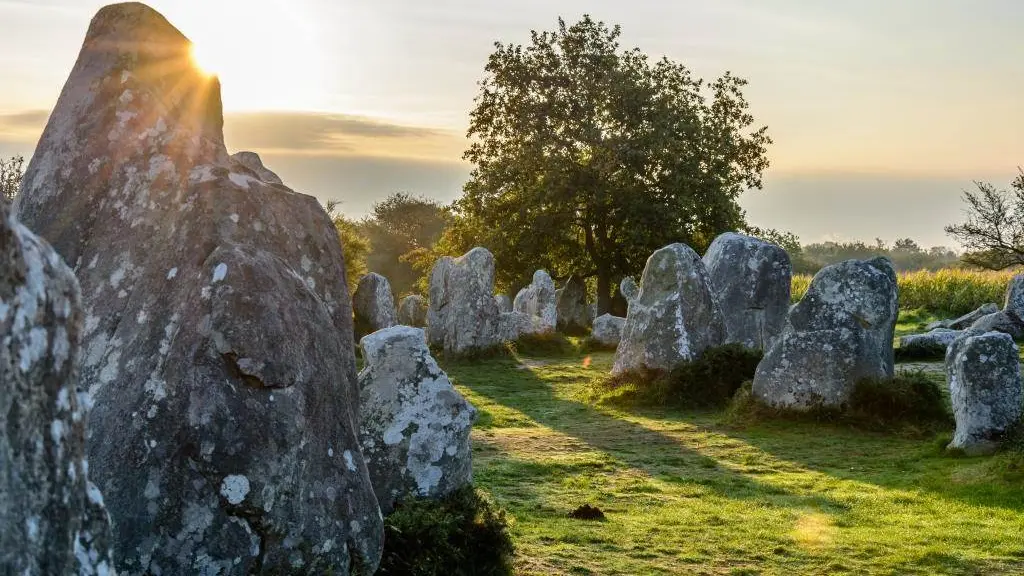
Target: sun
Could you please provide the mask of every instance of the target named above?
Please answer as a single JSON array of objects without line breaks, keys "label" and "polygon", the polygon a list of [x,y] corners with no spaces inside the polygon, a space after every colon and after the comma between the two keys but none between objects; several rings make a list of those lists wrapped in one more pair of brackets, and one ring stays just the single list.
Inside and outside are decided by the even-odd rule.
[{"label": "sun", "polygon": [[327,70],[324,62],[325,46],[315,14],[298,3],[282,0],[205,0],[196,4],[167,0],[168,17],[191,41],[191,62],[207,77],[216,77],[220,83],[225,111],[322,109],[329,98],[324,82]]},{"label": "sun", "polygon": [[193,43],[190,49],[190,53],[192,61],[196,68],[205,76],[217,76],[223,65],[219,60],[218,54],[216,51],[205,49],[198,44]]}]

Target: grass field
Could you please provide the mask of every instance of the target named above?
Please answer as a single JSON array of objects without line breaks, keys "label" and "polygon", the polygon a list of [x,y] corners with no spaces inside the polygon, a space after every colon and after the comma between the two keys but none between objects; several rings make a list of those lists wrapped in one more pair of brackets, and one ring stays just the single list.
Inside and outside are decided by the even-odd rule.
[{"label": "grass field", "polygon": [[[941,454],[942,438],[891,436],[839,427],[789,422],[728,425],[720,412],[620,411],[591,404],[591,386],[610,370],[611,353],[546,358],[501,358],[479,363],[448,363],[445,368],[461,390],[481,412],[474,434],[474,481],[512,514],[518,574],[787,574],[1024,574],[1024,459],[1013,454],[977,459],[959,459]],[[566,514],[586,502],[605,512],[605,521],[573,520]]]},{"label": "grass field", "polygon": [[[968,313],[986,303],[993,302],[1002,306],[1009,281],[1020,271],[1003,271],[997,272],[954,269],[946,269],[933,272],[926,271],[902,273],[898,276],[900,305],[901,309],[922,309],[945,316],[953,317]],[[791,294],[793,302],[798,301],[806,291],[812,277],[808,275],[797,275],[793,277]]]}]

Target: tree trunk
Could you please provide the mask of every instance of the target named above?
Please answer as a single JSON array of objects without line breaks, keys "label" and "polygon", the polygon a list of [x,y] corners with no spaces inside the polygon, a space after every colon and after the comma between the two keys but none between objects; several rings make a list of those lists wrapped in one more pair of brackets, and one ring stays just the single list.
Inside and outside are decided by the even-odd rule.
[{"label": "tree trunk", "polygon": [[609,267],[599,263],[597,271],[597,316],[610,312],[611,308],[611,275]]}]

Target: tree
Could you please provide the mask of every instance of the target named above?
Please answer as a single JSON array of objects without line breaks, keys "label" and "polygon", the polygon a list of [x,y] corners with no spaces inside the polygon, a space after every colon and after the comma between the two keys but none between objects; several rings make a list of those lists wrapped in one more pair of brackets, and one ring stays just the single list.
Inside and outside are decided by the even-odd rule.
[{"label": "tree", "polygon": [[962,258],[965,262],[988,269],[999,270],[1024,264],[1024,170],[1018,168],[1019,175],[1011,182],[1011,190],[999,190],[989,183],[976,181],[977,192],[965,191],[963,199],[967,206],[965,222],[945,227],[945,231],[959,241],[967,251]]},{"label": "tree", "polygon": [[19,191],[24,172],[24,158],[20,156],[14,156],[7,160],[0,159],[0,201],[11,202]]},{"label": "tree", "polygon": [[404,257],[414,251],[428,249],[438,241],[445,229],[451,216],[449,209],[434,200],[397,193],[374,205],[372,216],[360,223],[359,227],[370,241],[372,248],[367,260],[368,268],[387,277],[396,295],[416,290],[417,281],[422,274]]},{"label": "tree", "polygon": [[371,243],[360,231],[357,223],[338,211],[339,202],[331,200],[326,203],[326,211],[336,227],[343,250],[346,278],[350,293],[354,292],[360,279],[368,272],[367,263],[367,258],[371,248]]},{"label": "tree", "polygon": [[455,209],[461,234],[492,250],[498,262],[499,281],[509,284],[524,281],[536,268],[545,267],[556,277],[596,277],[598,309],[608,311],[613,280],[624,275],[639,273],[651,252],[671,242],[684,242],[702,251],[717,234],[743,226],[744,214],[736,200],[745,189],[761,187],[761,173],[767,168],[766,147],[771,142],[764,127],[755,129],[741,90],[747,82],[728,73],[710,83],[695,78],[685,66],[664,58],[653,63],[638,49],[622,50],[618,42],[621,31],[587,17],[569,27],[560,18],[555,32],[532,32],[529,46],[498,43],[486,66],[467,133],[472,142],[464,156],[474,167]]}]

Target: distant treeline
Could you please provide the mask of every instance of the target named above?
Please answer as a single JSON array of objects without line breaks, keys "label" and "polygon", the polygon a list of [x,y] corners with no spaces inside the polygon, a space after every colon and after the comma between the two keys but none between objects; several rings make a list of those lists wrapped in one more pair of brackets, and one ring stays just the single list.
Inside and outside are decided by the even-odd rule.
[{"label": "distant treeline", "polygon": [[799,252],[791,255],[796,273],[813,273],[825,266],[853,258],[862,259],[885,255],[892,261],[897,271],[902,272],[925,270],[933,271],[958,266],[960,262],[960,256],[948,247],[939,246],[925,249],[909,238],[898,239],[893,245],[887,245],[879,239],[873,246],[860,241],[852,242],[829,242],[815,243],[801,246]]}]

